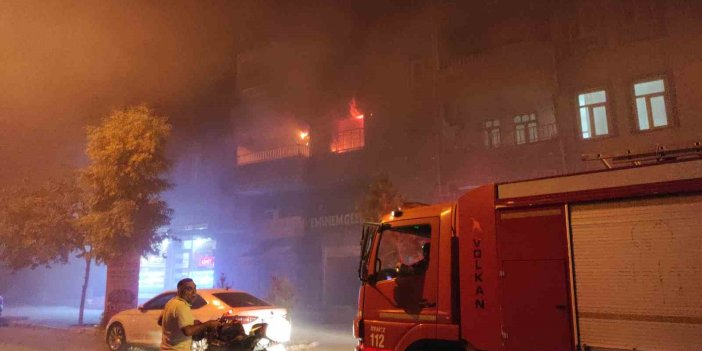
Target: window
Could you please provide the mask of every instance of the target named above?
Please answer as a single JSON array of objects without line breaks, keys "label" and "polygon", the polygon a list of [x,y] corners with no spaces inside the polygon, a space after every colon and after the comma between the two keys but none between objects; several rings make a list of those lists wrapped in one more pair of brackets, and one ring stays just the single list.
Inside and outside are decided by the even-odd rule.
[{"label": "window", "polygon": [[634,84],[634,90],[637,115],[638,130],[647,130],[655,128],[665,127],[669,125],[665,99],[665,81],[662,79],[657,79]]},{"label": "window", "polygon": [[231,307],[235,308],[246,307],[258,307],[271,306],[270,304],[251,295],[243,292],[226,292],[224,293],[214,293],[213,295]]},{"label": "window", "polygon": [[156,310],[163,309],[166,303],[177,295],[174,291],[170,293],[164,293],[148,301],[143,305],[143,309],[148,310]]},{"label": "window", "polygon": [[513,120],[515,124],[515,140],[516,144],[523,144],[527,142],[531,143],[538,141],[538,127],[536,119],[536,115],[534,113],[530,114],[527,114],[515,116]]},{"label": "window", "polygon": [[489,120],[485,122],[484,139],[485,144],[486,148],[495,148],[499,147],[501,142],[500,127],[500,120]]},{"label": "window", "polygon": [[579,94],[578,99],[581,133],[583,139],[589,139],[594,137],[605,136],[609,134],[609,130],[607,114],[607,101],[606,92],[602,90]]},{"label": "window", "polygon": [[364,145],[364,132],[363,128],[357,128],[351,129],[338,131],[334,137],[333,142],[331,148],[332,152],[341,153],[362,149]]},{"label": "window", "polygon": [[430,243],[431,225],[427,224],[421,224],[394,228],[382,231],[377,256],[379,263],[377,274],[379,280],[387,280],[396,277],[400,267],[407,266],[412,266],[417,264],[424,260],[428,263],[428,256],[426,260],[423,251],[424,244]]},{"label": "window", "polygon": [[207,305],[207,303],[200,295],[196,295],[194,300],[192,304],[191,305],[191,309],[198,309],[206,305]]},{"label": "window", "polygon": [[342,153],[362,149],[365,143],[364,132],[364,123],[365,115],[357,106],[355,98],[353,98],[349,103],[349,117],[342,119],[336,121],[334,133],[331,147],[331,151],[335,153]]}]

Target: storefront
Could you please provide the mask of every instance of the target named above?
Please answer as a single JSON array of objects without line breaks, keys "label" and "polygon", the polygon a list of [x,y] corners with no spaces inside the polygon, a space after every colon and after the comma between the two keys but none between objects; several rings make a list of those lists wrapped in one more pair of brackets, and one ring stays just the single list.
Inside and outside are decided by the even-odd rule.
[{"label": "storefront", "polygon": [[187,235],[178,240],[164,240],[160,246],[161,255],[151,255],[145,258],[141,258],[139,274],[139,280],[138,301],[142,303],[162,291],[175,289],[178,281],[186,277],[192,278],[200,288],[215,288],[215,259],[216,241],[204,235]]},{"label": "storefront", "polygon": [[358,288],[357,265],[358,267],[359,242],[362,223],[361,215],[353,209],[353,201],[339,202],[338,198],[326,198],[328,202],[325,206],[319,207],[323,210],[334,210],[339,212],[308,217],[307,225],[307,237],[311,247],[318,249],[314,253],[318,270],[310,272],[315,278],[318,289],[317,301],[321,301],[325,308],[345,308],[357,305]]}]

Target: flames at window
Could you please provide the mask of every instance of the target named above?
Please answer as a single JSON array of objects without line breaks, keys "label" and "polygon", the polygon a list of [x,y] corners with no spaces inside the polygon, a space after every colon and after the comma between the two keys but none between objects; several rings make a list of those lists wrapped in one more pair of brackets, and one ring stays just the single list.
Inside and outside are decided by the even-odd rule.
[{"label": "flames at window", "polygon": [[349,103],[348,115],[343,118],[336,121],[333,139],[331,146],[331,151],[335,153],[342,153],[362,149],[365,143],[364,136],[364,119],[365,115],[363,112],[357,105],[356,99],[352,98]]}]

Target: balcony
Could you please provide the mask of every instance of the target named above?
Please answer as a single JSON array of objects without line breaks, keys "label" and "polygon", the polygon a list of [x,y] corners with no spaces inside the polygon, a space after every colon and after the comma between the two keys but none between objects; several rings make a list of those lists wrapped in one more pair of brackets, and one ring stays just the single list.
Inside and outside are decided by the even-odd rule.
[{"label": "balcony", "polygon": [[334,135],[331,147],[331,151],[335,153],[342,153],[362,149],[364,146],[365,141],[364,138],[364,128],[354,128],[356,129],[343,130]]},{"label": "balcony", "polygon": [[267,150],[245,153],[237,156],[237,166],[241,166],[251,164],[267,162],[275,160],[290,158],[309,158],[310,154],[309,145],[296,144],[294,145],[285,146]]},{"label": "balcony", "polygon": [[491,149],[503,147],[510,147],[514,146],[525,145],[556,139],[558,135],[557,125],[554,123],[546,124],[534,126],[527,126],[526,128],[519,130],[512,130],[502,135],[488,134],[485,135],[485,144],[486,148]]}]

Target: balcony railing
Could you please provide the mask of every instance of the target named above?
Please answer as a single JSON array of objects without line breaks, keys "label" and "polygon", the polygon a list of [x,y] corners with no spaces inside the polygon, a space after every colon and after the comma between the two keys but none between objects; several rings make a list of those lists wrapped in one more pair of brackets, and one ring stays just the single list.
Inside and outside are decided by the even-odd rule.
[{"label": "balcony railing", "polygon": [[309,145],[292,145],[261,151],[249,153],[237,156],[237,165],[239,166],[249,164],[260,163],[280,159],[298,157],[303,157],[308,158],[310,155]]},{"label": "balcony railing", "polygon": [[355,150],[362,149],[364,146],[364,128],[358,128],[356,129],[345,130],[339,132],[333,137],[333,141],[331,147],[331,151],[335,153],[342,153]]},{"label": "balcony railing", "polygon": [[508,132],[501,135],[499,140],[495,140],[493,135],[485,135],[485,138],[491,138],[485,141],[485,146],[490,149],[502,147],[506,147],[520,145],[524,145],[554,139],[558,137],[557,125],[552,123],[548,124],[533,126],[529,126],[519,131],[513,129]]}]

